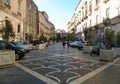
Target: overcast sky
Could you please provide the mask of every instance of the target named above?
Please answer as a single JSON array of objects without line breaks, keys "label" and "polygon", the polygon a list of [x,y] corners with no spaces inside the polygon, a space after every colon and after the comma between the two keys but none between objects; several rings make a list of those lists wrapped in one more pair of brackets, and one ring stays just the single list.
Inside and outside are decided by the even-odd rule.
[{"label": "overcast sky", "polygon": [[67,26],[68,20],[69,22],[74,12],[79,1],[80,0],[33,0],[36,4],[38,7],[39,11],[46,11],[46,13],[47,13],[49,17],[49,21],[50,21],[54,24],[56,29],[65,29],[63,30],[67,31]]}]

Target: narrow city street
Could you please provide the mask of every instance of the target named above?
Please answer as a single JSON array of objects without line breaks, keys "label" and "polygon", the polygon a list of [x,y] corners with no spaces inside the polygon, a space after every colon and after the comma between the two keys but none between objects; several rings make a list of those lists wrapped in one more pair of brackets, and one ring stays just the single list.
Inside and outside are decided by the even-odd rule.
[{"label": "narrow city street", "polygon": [[38,73],[59,83],[62,84],[66,84],[80,77],[81,77],[86,74],[104,65],[106,63],[100,63],[94,60],[94,61],[86,59],[83,57],[82,57],[83,55],[82,50],[80,50],[73,48],[69,48],[68,50],[67,45],[65,49],[63,49],[61,43],[56,43],[55,45],[51,46],[46,49],[42,51],[31,51],[31,53],[27,54],[24,60],[19,61],[18,63]]},{"label": "narrow city street", "polygon": [[[0,69],[0,84],[40,84],[80,84],[106,84],[107,80],[105,81],[103,77],[102,79],[104,80],[100,80],[98,79],[102,77],[100,76],[107,77],[111,75],[105,75],[106,73],[109,74],[113,75],[112,73],[111,70],[117,72],[114,72],[114,75],[117,75],[116,78],[116,80],[118,80],[120,72],[120,67],[115,67],[118,66],[119,66],[120,63],[118,62],[115,63],[117,64],[114,66],[110,63],[99,62],[98,60],[98,56],[89,56],[89,54],[85,54],[80,50],[73,48],[67,48],[67,45],[65,49],[61,46],[61,42],[59,42],[52,45],[51,45],[44,50],[33,50],[26,54],[26,55],[23,59],[16,62],[16,66],[11,67],[2,69]],[[120,82],[120,81],[116,81],[118,82],[113,84],[119,84]],[[97,81],[102,81],[99,83],[97,83]],[[98,77],[94,77],[95,75]],[[110,83],[108,84],[112,84],[114,83]],[[102,71],[105,70],[106,68],[106,71]],[[97,74],[99,75],[97,76],[96,74]],[[116,68],[115,70],[113,69]],[[108,67],[108,71],[107,69]],[[109,71],[110,73],[108,73]],[[6,80],[7,78],[7,82]],[[101,72],[103,73],[100,73]],[[87,80],[88,79],[90,80]]]}]

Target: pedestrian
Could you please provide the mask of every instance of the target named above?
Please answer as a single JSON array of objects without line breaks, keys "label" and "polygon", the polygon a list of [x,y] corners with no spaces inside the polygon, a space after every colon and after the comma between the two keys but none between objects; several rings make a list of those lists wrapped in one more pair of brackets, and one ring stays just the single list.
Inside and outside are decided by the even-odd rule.
[{"label": "pedestrian", "polygon": [[65,47],[65,41],[62,41],[62,45],[64,49]]},{"label": "pedestrian", "polygon": [[69,39],[67,42],[67,46],[69,49]]}]

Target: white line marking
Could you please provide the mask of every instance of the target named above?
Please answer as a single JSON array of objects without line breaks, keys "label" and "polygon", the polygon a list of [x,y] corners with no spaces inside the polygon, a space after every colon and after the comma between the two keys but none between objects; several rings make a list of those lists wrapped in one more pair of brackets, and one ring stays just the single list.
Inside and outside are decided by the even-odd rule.
[{"label": "white line marking", "polygon": [[115,63],[120,60],[120,58],[118,58],[114,60],[113,63]]},{"label": "white line marking", "polygon": [[37,73],[38,72],[33,71],[30,69],[25,67],[18,63],[16,63],[16,66],[30,74],[35,77],[47,83],[48,84],[60,84],[42,75]]},{"label": "white line marking", "polygon": [[70,84],[80,84],[90,78],[94,76],[107,68],[113,64],[109,63],[95,70],[94,71],[87,74],[82,77],[75,80],[69,83]]}]

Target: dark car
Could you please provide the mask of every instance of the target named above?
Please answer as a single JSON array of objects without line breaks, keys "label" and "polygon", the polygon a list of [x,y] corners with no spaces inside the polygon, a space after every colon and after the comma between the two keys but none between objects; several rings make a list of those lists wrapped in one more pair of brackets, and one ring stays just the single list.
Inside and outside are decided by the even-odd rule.
[{"label": "dark car", "polygon": [[25,55],[25,51],[22,49],[21,49],[10,43],[5,43],[4,41],[0,41],[0,50],[3,50],[5,48],[6,49],[10,49],[15,51],[15,59],[18,60],[22,59]]},{"label": "dark car", "polygon": [[33,46],[38,45],[36,44],[40,44],[43,43],[39,40],[34,40],[33,42]]},{"label": "dark car", "polygon": [[95,54],[100,55],[100,49],[105,49],[105,47],[104,43],[99,43],[95,46],[94,46],[90,54],[93,55],[91,54]]}]

